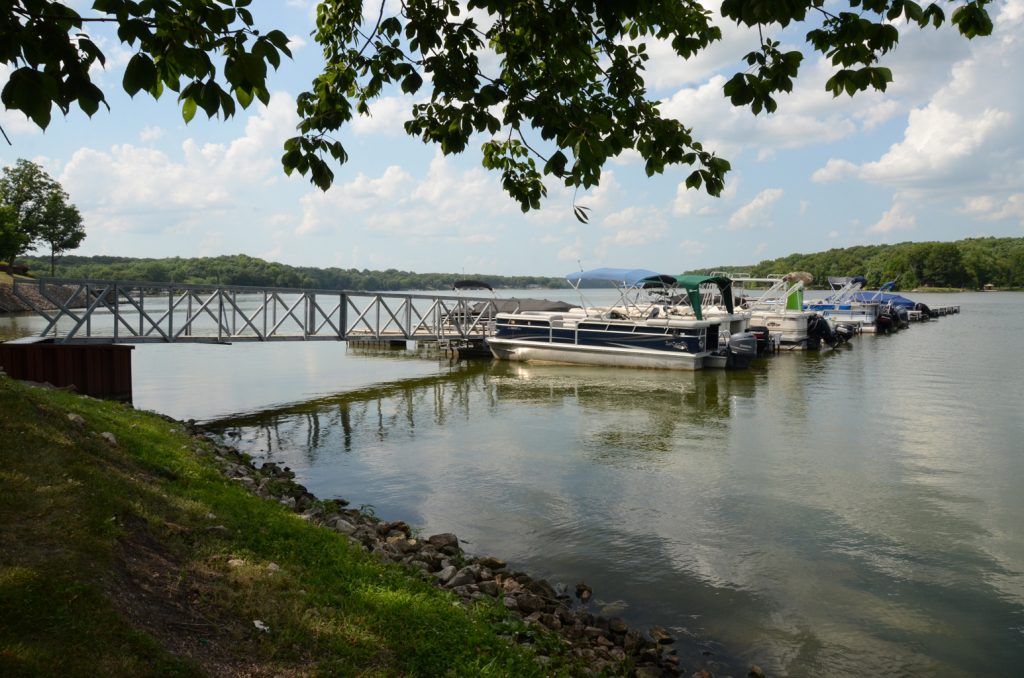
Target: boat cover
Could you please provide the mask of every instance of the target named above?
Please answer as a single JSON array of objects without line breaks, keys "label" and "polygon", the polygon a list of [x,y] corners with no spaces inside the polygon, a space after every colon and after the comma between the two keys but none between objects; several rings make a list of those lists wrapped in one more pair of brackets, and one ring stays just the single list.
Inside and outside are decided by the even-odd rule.
[{"label": "boat cover", "polygon": [[892,304],[895,306],[911,310],[915,308],[916,303],[898,294],[882,292],[883,291],[861,291],[856,293],[852,297],[852,301],[865,302],[878,302],[884,304]]}]

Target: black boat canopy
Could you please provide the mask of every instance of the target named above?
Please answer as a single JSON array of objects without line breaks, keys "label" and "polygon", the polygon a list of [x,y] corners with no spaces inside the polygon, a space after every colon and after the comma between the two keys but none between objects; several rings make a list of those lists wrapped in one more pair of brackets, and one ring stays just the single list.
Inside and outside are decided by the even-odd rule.
[{"label": "black boat canopy", "polygon": [[485,289],[493,292],[493,289],[490,285],[483,281],[467,279],[468,280],[458,280],[452,283],[452,290],[475,289]]}]

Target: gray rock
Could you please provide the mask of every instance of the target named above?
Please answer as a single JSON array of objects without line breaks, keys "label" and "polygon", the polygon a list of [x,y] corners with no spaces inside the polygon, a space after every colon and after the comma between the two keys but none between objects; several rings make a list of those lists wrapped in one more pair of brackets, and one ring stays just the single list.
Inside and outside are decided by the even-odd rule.
[{"label": "gray rock", "polygon": [[99,435],[109,444],[116,447],[118,444],[115,436],[110,432],[103,432]]},{"label": "gray rock", "polygon": [[356,526],[339,516],[337,516],[328,520],[327,525],[333,530],[343,534],[350,535],[356,531]]},{"label": "gray rock", "polygon": [[543,613],[540,618],[540,623],[548,628],[556,631],[562,628],[562,624],[558,617],[554,614],[548,613]]},{"label": "gray rock", "polygon": [[766,678],[766,675],[763,669],[758,665],[752,665],[748,673],[748,678]]},{"label": "gray rock", "polygon": [[473,594],[477,592],[475,585],[461,585],[463,586],[452,587],[451,591],[460,597],[466,599],[471,598]]},{"label": "gray rock", "polygon": [[659,644],[671,644],[675,642],[675,638],[670,635],[663,627],[657,626],[652,626],[649,631],[649,634],[652,640]]},{"label": "gray rock", "polygon": [[496,597],[502,589],[492,580],[485,580],[478,583],[478,589],[487,595],[492,597]]},{"label": "gray rock", "polygon": [[504,607],[509,610],[518,610],[518,605],[515,597],[510,596],[506,596],[503,600]]},{"label": "gray rock", "polygon": [[84,418],[79,415],[75,413],[67,413],[67,418],[71,423],[80,428],[84,428],[86,425]]},{"label": "gray rock", "polygon": [[449,565],[444,567],[433,576],[437,577],[442,583],[446,584],[457,574],[457,569],[453,565]]},{"label": "gray rock", "polygon": [[526,589],[535,594],[549,599],[553,599],[557,598],[557,593],[554,588],[546,580],[534,580],[525,585]]},{"label": "gray rock", "polygon": [[492,556],[483,556],[478,561],[482,566],[492,570],[500,570],[507,567],[507,562]]},{"label": "gray rock", "polygon": [[530,593],[524,593],[516,596],[517,604],[520,610],[527,614],[541,611],[544,606],[544,600],[538,596]]},{"label": "gray rock", "polygon": [[431,536],[426,541],[442,552],[450,554],[459,550],[459,542],[456,535],[449,533],[444,533]]},{"label": "gray rock", "polygon": [[451,587],[456,587],[476,583],[476,576],[471,566],[467,566],[458,571],[452,579],[447,583]]}]

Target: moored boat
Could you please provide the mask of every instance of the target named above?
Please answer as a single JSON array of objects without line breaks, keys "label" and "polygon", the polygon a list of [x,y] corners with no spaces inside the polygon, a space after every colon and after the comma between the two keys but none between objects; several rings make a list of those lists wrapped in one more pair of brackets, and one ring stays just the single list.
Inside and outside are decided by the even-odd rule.
[{"label": "moored boat", "polygon": [[814,347],[814,341],[808,331],[809,322],[816,315],[814,311],[804,310],[804,288],[814,279],[809,273],[793,272],[784,275],[761,278],[749,277],[738,277],[734,279],[737,297],[741,298],[741,306],[750,311],[750,328],[764,328],[769,333],[778,337],[778,347],[783,350],[802,350]]},{"label": "moored boat", "polygon": [[544,362],[685,370],[696,370],[705,367],[704,361],[718,346],[719,322],[668,315],[651,299],[651,291],[657,283],[669,284],[671,278],[645,269],[620,269],[604,268],[570,274],[565,277],[577,291],[584,281],[602,281],[614,284],[620,295],[619,302],[610,307],[593,307],[583,303],[580,308],[564,312],[533,312],[497,313],[495,321],[495,334],[488,338],[488,346],[496,359],[529,362]]},{"label": "moored boat", "polygon": [[855,325],[861,332],[873,333],[887,330],[892,320],[881,319],[881,304],[876,301],[857,301],[854,296],[862,290],[866,280],[862,275],[851,277],[828,277],[832,292],[824,299],[805,302],[804,309],[815,312],[834,323]]}]

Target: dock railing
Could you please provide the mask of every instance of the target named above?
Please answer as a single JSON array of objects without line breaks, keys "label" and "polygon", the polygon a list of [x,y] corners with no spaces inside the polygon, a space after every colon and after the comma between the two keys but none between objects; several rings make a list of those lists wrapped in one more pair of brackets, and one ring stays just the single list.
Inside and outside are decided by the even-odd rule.
[{"label": "dock railing", "polygon": [[189,342],[226,343],[245,341],[292,341],[377,339],[434,341],[483,339],[492,331],[496,307],[494,298],[390,292],[372,292],[129,281],[104,281],[49,278],[28,280],[15,277],[12,293],[36,314],[48,321],[40,334],[62,343],[166,343]]}]

